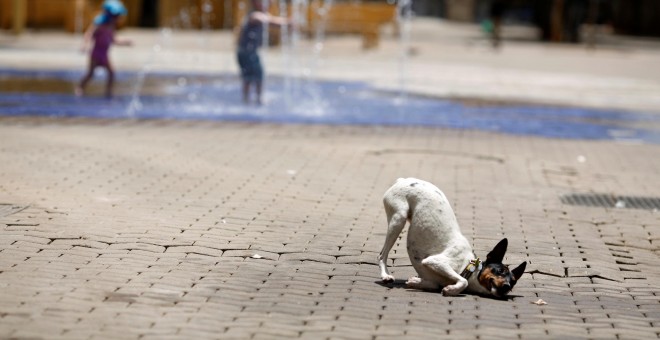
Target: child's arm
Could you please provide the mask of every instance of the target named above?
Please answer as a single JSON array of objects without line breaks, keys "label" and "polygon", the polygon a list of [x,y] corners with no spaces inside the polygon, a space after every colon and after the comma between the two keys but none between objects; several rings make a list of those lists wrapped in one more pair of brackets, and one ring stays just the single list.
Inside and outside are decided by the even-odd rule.
[{"label": "child's arm", "polygon": [[250,20],[257,21],[263,23],[267,23],[273,26],[283,26],[291,24],[291,20],[285,17],[273,16],[267,13],[261,12],[253,12],[250,16]]},{"label": "child's arm", "polygon": [[132,46],[133,44],[132,40],[126,39],[116,39],[116,37],[113,41],[113,43],[119,46]]},{"label": "child's arm", "polygon": [[80,50],[82,53],[86,53],[89,48],[90,45],[96,28],[96,25],[92,23],[85,32],[83,38],[83,42]]}]

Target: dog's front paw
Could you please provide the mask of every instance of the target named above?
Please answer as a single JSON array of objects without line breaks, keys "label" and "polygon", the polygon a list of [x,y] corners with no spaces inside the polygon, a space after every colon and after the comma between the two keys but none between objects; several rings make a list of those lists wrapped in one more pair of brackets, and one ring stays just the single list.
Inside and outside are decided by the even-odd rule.
[{"label": "dog's front paw", "polygon": [[467,286],[467,281],[462,280],[453,285],[450,285],[443,288],[442,291],[443,296],[455,296],[460,294]]},{"label": "dog's front paw", "polygon": [[383,283],[391,283],[395,281],[395,278],[391,275],[384,275],[380,278],[382,278]]}]

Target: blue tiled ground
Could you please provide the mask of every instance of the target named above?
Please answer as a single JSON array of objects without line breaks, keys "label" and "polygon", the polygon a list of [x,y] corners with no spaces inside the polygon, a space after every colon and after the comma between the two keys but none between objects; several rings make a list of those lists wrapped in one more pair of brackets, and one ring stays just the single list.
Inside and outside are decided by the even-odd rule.
[{"label": "blue tiled ground", "polygon": [[266,85],[265,102],[263,106],[245,105],[241,102],[239,80],[233,75],[150,74],[122,73],[117,75],[116,96],[111,101],[100,96],[105,75],[101,74],[93,82],[87,97],[74,97],[72,90],[82,73],[70,71],[22,71],[0,70],[0,115],[29,115],[122,118],[143,118],[200,119],[294,123],[395,125],[418,125],[480,130],[571,139],[623,139],[660,144],[660,115],[620,111],[526,105],[509,105],[467,104],[463,102],[407,95],[404,99],[399,94],[379,91],[361,83],[310,81],[270,77]]}]

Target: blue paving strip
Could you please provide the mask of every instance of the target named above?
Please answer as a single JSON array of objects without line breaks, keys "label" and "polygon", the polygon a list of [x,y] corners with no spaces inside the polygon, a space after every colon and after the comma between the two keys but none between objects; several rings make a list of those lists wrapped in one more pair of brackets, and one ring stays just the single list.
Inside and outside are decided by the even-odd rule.
[{"label": "blue paving strip", "polygon": [[[244,105],[240,99],[240,84],[235,75],[224,75],[164,73],[147,74],[145,78],[150,85],[145,85],[141,92],[153,94],[136,96],[130,94],[139,78],[137,73],[121,72],[117,74],[116,96],[112,101],[96,96],[76,97],[70,92],[74,83],[81,77],[81,72],[69,71],[17,71],[0,69],[0,88],[8,88],[10,82],[20,79],[24,83],[37,85],[42,82],[60,82],[60,87],[53,91],[35,90],[7,91],[0,93],[0,116],[45,116],[64,117],[200,119],[209,120],[287,123],[372,125],[406,125],[474,129],[514,134],[573,139],[621,139],[660,144],[660,114],[622,111],[524,105],[466,105],[461,102],[408,95],[404,100],[396,93],[389,93],[376,90],[363,83],[320,81],[309,82],[273,77],[268,78],[264,106]],[[95,80],[97,87],[104,82],[104,75]],[[156,90],[147,90],[156,84]]]}]

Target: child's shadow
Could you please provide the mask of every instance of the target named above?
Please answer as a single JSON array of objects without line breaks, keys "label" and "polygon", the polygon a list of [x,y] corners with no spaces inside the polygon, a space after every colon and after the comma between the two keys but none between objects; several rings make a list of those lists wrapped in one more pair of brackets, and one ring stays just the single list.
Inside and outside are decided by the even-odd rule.
[{"label": "child's shadow", "polygon": [[[384,282],[380,280],[373,282],[381,286],[392,289],[409,289],[407,290],[429,293],[441,294],[442,290],[441,289],[433,290],[420,290],[409,288],[406,284],[406,280],[396,279],[392,282]],[[485,298],[500,301],[510,301],[516,298],[523,297],[519,295],[507,295],[503,297],[499,297],[484,295],[476,295]],[[465,297],[471,294],[459,294],[455,297]]]}]

